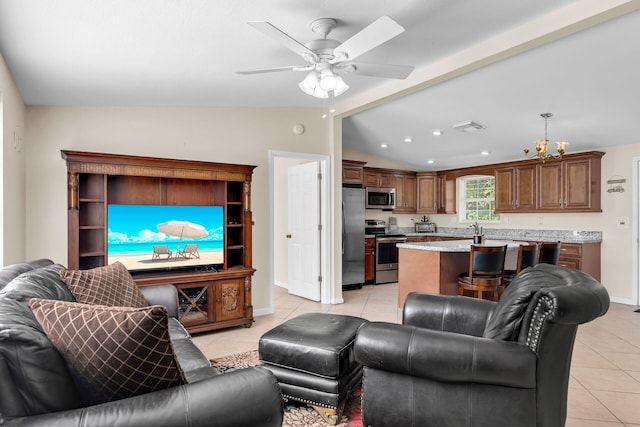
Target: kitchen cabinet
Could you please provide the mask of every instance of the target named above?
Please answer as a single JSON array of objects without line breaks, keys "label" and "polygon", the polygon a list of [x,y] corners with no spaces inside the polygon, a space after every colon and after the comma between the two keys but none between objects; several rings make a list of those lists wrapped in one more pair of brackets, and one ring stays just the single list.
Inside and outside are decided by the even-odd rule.
[{"label": "kitchen cabinet", "polygon": [[437,180],[438,184],[437,189],[437,212],[447,214],[456,214],[456,181],[455,177],[450,177],[443,173],[437,173]]},{"label": "kitchen cabinet", "polygon": [[350,160],[342,160],[342,181],[343,185],[358,185],[362,186],[364,181],[364,165],[366,162]]},{"label": "kitchen cabinet", "polygon": [[575,269],[585,272],[593,277],[600,282],[601,272],[601,245],[598,241],[597,243],[561,243],[561,250],[558,265]]},{"label": "kitchen cabinet", "polygon": [[395,176],[392,170],[379,169],[375,168],[364,168],[364,181],[363,185],[366,187],[383,188],[395,188]]},{"label": "kitchen cabinet", "polygon": [[365,244],[364,248],[365,254],[365,283],[373,283],[375,279],[375,238],[365,238]]},{"label": "kitchen cabinet", "polygon": [[415,173],[410,172],[400,174],[398,173],[394,174],[394,184],[393,186],[396,190],[396,207],[393,211],[393,213],[416,213],[416,195],[417,190],[416,177]]},{"label": "kitchen cabinet", "polygon": [[601,172],[600,159],[604,153],[598,152],[592,152],[588,155],[580,156],[542,163],[536,166],[537,184],[537,210],[555,212],[571,211],[576,212],[601,212],[600,194],[601,190]]},{"label": "kitchen cabinet", "polygon": [[536,165],[523,165],[498,168],[494,171],[495,183],[495,212],[530,212],[536,209]]},{"label": "kitchen cabinet", "polygon": [[423,172],[417,174],[417,213],[438,213],[438,178],[436,172]]}]

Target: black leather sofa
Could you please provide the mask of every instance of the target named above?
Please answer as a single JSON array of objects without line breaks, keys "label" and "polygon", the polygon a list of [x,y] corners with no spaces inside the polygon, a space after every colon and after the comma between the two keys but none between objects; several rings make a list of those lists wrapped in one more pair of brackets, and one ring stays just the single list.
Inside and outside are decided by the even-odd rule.
[{"label": "black leather sofa", "polygon": [[[283,417],[282,396],[276,379],[271,372],[263,368],[250,368],[220,374],[195,345],[187,332],[175,318],[169,319],[170,335],[174,351],[188,383],[171,388],[92,406],[84,407],[64,360],[45,334],[29,308],[30,298],[41,298],[74,301],[73,296],[59,276],[60,266],[47,260],[5,267],[0,272],[0,426],[84,426],[99,427],[129,426],[133,427],[182,426],[281,426]],[[177,315],[177,295],[174,286],[166,285],[141,289],[148,303],[166,306],[170,315]]]},{"label": "black leather sofa", "polygon": [[496,426],[559,427],[564,425],[566,418],[568,385],[572,351],[578,326],[605,314],[609,306],[609,297],[605,288],[591,277],[579,271],[547,264],[540,264],[518,274],[497,303],[465,297],[414,293],[409,295],[403,309],[403,325],[373,322],[363,325],[358,332],[355,343],[355,357],[364,367],[362,403],[363,423],[367,426],[475,427]]}]

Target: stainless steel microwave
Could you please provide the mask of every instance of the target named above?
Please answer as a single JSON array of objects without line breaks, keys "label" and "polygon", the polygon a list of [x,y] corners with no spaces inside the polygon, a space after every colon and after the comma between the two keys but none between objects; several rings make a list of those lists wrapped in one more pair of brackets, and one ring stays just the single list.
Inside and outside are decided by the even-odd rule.
[{"label": "stainless steel microwave", "polygon": [[365,201],[366,199],[366,208],[370,209],[374,209],[391,210],[395,209],[396,197],[396,192],[395,188],[379,188],[367,187]]}]

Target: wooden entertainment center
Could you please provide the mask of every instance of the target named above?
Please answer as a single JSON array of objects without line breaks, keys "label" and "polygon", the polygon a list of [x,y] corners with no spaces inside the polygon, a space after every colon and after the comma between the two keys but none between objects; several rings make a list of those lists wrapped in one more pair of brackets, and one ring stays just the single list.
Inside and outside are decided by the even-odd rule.
[{"label": "wooden entertainment center", "polygon": [[96,153],[61,150],[62,158],[66,160],[68,173],[68,269],[89,269],[107,264],[107,204],[168,205],[215,205],[224,207],[224,265],[215,272],[204,269],[131,272],[139,287],[170,283],[177,288],[179,299],[179,319],[191,333],[241,325],[249,328],[253,322],[253,308],[251,300],[251,278],[255,271],[252,267],[252,215],[250,202],[252,173],[255,166]]}]

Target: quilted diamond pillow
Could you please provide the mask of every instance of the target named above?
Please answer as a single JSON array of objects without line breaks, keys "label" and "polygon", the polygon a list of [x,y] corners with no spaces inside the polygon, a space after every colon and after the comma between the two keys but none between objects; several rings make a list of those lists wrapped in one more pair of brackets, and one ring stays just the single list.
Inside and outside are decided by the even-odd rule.
[{"label": "quilted diamond pillow", "polygon": [[60,276],[79,303],[102,305],[118,307],[147,307],[147,303],[132,277],[124,265],[118,261],[110,265],[87,270],[61,270]]},{"label": "quilted diamond pillow", "polygon": [[134,396],[156,390],[167,388],[185,383],[184,375],[176,359],[169,336],[167,310],[161,306],[149,306],[144,308],[112,307],[33,298],[29,301],[31,309],[51,341],[64,357],[86,405],[96,404]]}]

